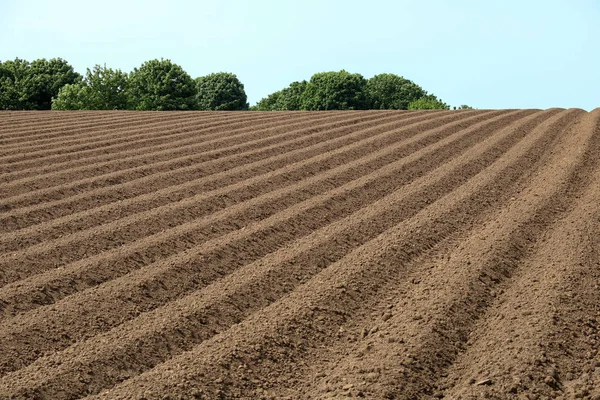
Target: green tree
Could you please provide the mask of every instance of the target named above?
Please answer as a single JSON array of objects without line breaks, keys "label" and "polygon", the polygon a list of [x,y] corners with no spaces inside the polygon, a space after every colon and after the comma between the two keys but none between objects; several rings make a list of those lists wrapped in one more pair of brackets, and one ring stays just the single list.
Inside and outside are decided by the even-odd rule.
[{"label": "green tree", "polygon": [[52,109],[57,110],[102,110],[127,109],[127,94],[126,90],[128,77],[127,74],[119,70],[114,70],[105,66],[95,65],[91,71],[88,67],[85,79],[81,83],[72,85],[66,85],[60,89],[57,97],[52,100]]},{"label": "green tree", "polygon": [[420,86],[409,80],[397,75],[385,73],[374,76],[366,82],[366,91],[370,99],[371,108],[376,109],[388,109],[407,110],[410,103],[419,99],[427,94]]},{"label": "green tree", "polygon": [[80,74],[74,71],[73,67],[66,61],[60,58],[54,58],[49,60],[43,59],[32,61],[30,71],[33,89],[32,98],[38,109],[43,110],[47,110],[51,109],[52,102],[52,98],[58,95],[60,88],[67,84],[72,84],[80,82],[82,78]]},{"label": "green tree", "polygon": [[361,74],[351,74],[344,70],[337,72],[325,72],[314,74],[311,78],[304,91],[301,98],[301,109],[308,110],[338,110],[369,109],[369,104],[368,97],[365,92],[366,80]]},{"label": "green tree", "polygon": [[67,84],[60,89],[58,95],[52,101],[52,110],[88,110],[86,94],[84,92],[85,86],[82,84]]},{"label": "green tree", "polygon": [[234,73],[219,72],[204,76],[196,79],[198,108],[201,110],[214,110],[218,111],[231,110],[247,110],[249,106],[247,102],[247,97],[243,85]]},{"label": "green tree", "polygon": [[265,111],[300,110],[302,107],[302,97],[306,89],[308,82],[304,80],[300,82],[293,82],[286,88],[277,92],[273,93],[265,98],[262,98],[253,109]]},{"label": "green tree", "polygon": [[428,95],[421,98],[410,103],[408,107],[409,110],[421,110],[436,109],[440,109],[449,110],[451,107],[433,95]]},{"label": "green tree", "polygon": [[159,60],[155,59],[144,63],[130,74],[128,88],[128,95],[131,108],[137,110],[192,110],[197,108],[196,93],[197,95],[196,85],[195,81],[178,65],[173,63],[169,60]]},{"label": "green tree", "polygon": [[30,85],[30,76],[29,72],[30,64],[27,60],[18,59],[12,60],[8,60],[0,63],[0,109],[7,110],[15,110],[34,109],[35,107],[31,100],[31,91],[26,88]]},{"label": "green tree", "polygon": [[282,110],[334,110],[357,109],[449,109],[450,107],[433,95],[429,95],[423,88],[413,82],[398,75],[385,73],[376,75],[367,81],[359,74],[351,74],[343,70],[338,72],[324,72],[313,75],[310,81],[293,82],[288,87],[273,93],[262,99],[250,109],[263,111]]},{"label": "green tree", "polygon": [[66,61],[60,58],[54,58],[49,60],[40,59],[30,62],[20,59],[5,61],[0,68],[0,109],[22,109],[47,110],[51,108],[52,99],[64,85],[77,83],[81,81],[81,75],[75,72],[72,66]]},{"label": "green tree", "polygon": [[286,88],[281,91],[281,95],[278,99],[277,104],[277,110],[288,110],[293,111],[302,109],[302,103],[304,94],[308,86],[308,82],[305,80],[298,82],[292,82],[289,87]]},{"label": "green tree", "polygon": [[265,111],[274,111],[278,110],[278,101],[282,94],[282,90],[275,92],[260,100],[256,105],[251,107],[250,110]]}]

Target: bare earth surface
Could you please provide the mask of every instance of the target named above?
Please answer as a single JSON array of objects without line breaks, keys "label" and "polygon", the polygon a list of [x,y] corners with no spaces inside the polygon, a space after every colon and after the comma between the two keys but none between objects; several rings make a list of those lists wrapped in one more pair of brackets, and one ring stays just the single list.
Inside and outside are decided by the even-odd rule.
[{"label": "bare earth surface", "polygon": [[501,399],[600,398],[600,110],[523,110],[291,112],[152,113],[132,112],[0,112],[0,399],[323,399],[346,398],[389,399]]}]

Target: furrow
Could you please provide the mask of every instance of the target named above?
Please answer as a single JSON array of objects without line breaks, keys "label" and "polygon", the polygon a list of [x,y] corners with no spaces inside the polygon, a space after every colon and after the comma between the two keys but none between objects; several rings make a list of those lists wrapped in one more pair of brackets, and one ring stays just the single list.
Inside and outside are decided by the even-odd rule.
[{"label": "furrow", "polygon": [[[26,143],[35,143],[39,141],[61,141],[69,138],[77,139],[87,135],[91,139],[99,138],[109,133],[97,128],[101,124],[109,123],[111,128],[129,128],[133,124],[138,123],[138,127],[163,123],[171,121],[184,121],[192,119],[200,119],[208,123],[211,119],[217,121],[223,119],[237,119],[237,117],[247,118],[251,116],[260,119],[268,119],[276,116],[259,115],[255,113],[235,112],[237,113],[189,112],[151,113],[117,112],[104,112],[97,118],[90,122],[81,121],[77,114],[71,120],[76,122],[65,122],[60,125],[44,125],[40,122],[32,124],[32,135],[27,135],[20,133],[16,133],[12,141],[8,139],[5,143],[9,145],[16,145]],[[144,122],[140,126],[139,122]]]},{"label": "furrow", "polygon": [[[422,213],[423,207],[448,193],[452,193],[452,189],[467,181],[472,174],[476,174],[521,140],[524,135],[548,116],[545,115],[536,115],[522,119],[521,123],[510,125],[497,134],[476,145],[469,151],[438,168],[432,173],[416,180],[401,189],[380,199],[326,228],[321,228],[300,241],[300,243],[280,250],[294,253],[295,249],[301,249],[293,257],[303,254],[310,259],[303,266],[313,273],[318,273],[319,268],[325,268],[328,263],[337,261],[349,251],[406,218],[410,219]],[[256,287],[268,283],[253,273],[258,267],[251,264],[249,271],[241,264],[242,269],[234,274],[234,278],[225,277],[217,285],[229,279],[236,281],[235,277],[253,275],[258,281],[247,282],[243,280],[238,282],[241,286]],[[35,390],[51,393],[56,384],[72,383],[62,370],[58,375],[52,374],[44,376],[53,376],[47,381],[39,384]],[[104,379],[109,379],[114,384],[114,376],[109,377],[97,368],[90,379],[95,382],[86,384],[90,391],[96,391],[108,382]],[[162,291],[167,296],[171,289],[170,285],[176,282],[182,283],[180,279],[171,280],[165,279],[163,274],[155,284],[146,295],[150,293],[154,295]],[[28,375],[24,371],[35,370],[42,371],[41,365],[51,366],[51,356],[40,360],[24,370],[6,376],[7,381],[19,380],[16,375],[21,374]],[[274,257],[276,268],[271,265],[278,275],[283,274],[284,284],[286,279],[296,280],[286,273],[287,260],[282,260],[280,255]],[[82,360],[76,361],[69,359],[68,363],[75,362],[82,368],[86,369],[83,373],[88,378],[87,369],[91,364],[84,364]],[[146,369],[148,365],[135,365],[132,359],[131,371],[141,368]],[[268,245],[269,235],[257,238],[263,241],[263,245]],[[369,233],[357,227],[371,226],[374,231]],[[219,272],[232,261],[226,260],[225,264],[218,267]],[[267,290],[265,294],[267,301],[273,293]],[[208,265],[203,265],[202,273],[207,274]],[[260,287],[257,292],[252,292],[262,299]],[[92,362],[96,367],[101,368],[102,362]],[[316,260],[311,259],[311,254],[320,254]],[[258,260],[266,254],[257,254],[254,261]],[[76,351],[80,346],[76,345],[67,351]],[[205,263],[210,261],[205,256],[201,258]],[[274,216],[282,223],[282,216]],[[124,293],[135,293],[128,288]],[[58,368],[67,368],[67,362]],[[281,243],[272,249],[282,248]],[[182,349],[171,348],[175,353]],[[216,288],[214,293],[224,293]],[[164,349],[165,343],[160,343],[161,349]],[[248,226],[244,229],[250,230],[254,227]],[[211,263],[225,261],[217,259]],[[125,284],[133,280],[130,276]],[[194,268],[193,259],[192,264],[187,268]],[[317,215],[321,218],[328,213]],[[239,293],[243,299],[249,298]],[[307,231],[312,232],[316,228],[312,228]],[[90,356],[94,352],[85,352]],[[302,274],[303,268],[297,271]],[[236,251],[232,255],[242,253]],[[290,225],[285,223],[282,228]],[[189,277],[189,271],[184,275]],[[124,361],[118,358],[118,363]],[[522,125],[525,129],[518,129]],[[480,208],[486,206],[481,203]],[[243,305],[246,300],[241,300]],[[164,351],[160,350],[156,355]],[[269,265],[268,260],[265,265]]]},{"label": "furrow", "polygon": [[[88,124],[82,128],[69,124],[63,128],[63,134],[56,138],[34,140],[32,139],[11,146],[3,145],[0,152],[3,156],[11,154],[14,156],[14,152],[19,151],[20,156],[25,156],[29,153],[41,153],[39,151],[59,149],[65,152],[75,146],[84,146],[85,151],[95,146],[106,146],[116,143],[123,143],[141,138],[164,135],[161,131],[151,129],[155,127],[160,127],[168,123],[181,125],[192,120],[196,124],[201,124],[195,128],[203,127],[208,123],[212,123],[220,121],[232,121],[232,116],[222,116],[216,117],[211,115],[191,114],[176,119],[172,117],[159,120],[140,117],[135,119],[125,120],[121,117],[106,118],[94,123]],[[136,127],[135,133],[124,133],[123,129],[129,127]],[[115,120],[114,124],[109,122]],[[56,127],[52,131],[56,132]]]},{"label": "furrow", "polygon": [[[378,289],[394,280],[402,282],[413,267],[409,262],[428,250],[445,237],[468,229],[477,217],[494,206],[489,196],[491,190],[505,200],[514,181],[527,170],[513,168],[516,158],[526,164],[533,161],[527,157],[542,154],[557,133],[538,129],[533,133],[528,129],[525,138],[516,145],[502,151],[502,156],[450,191],[440,196],[413,216],[402,221],[320,272],[307,282],[283,298],[251,315],[241,322],[203,342],[189,351],[170,359],[151,370],[133,378],[102,394],[99,398],[128,398],[132,397],[161,398],[167,393],[173,396],[194,394],[211,398],[221,396],[227,398],[253,395],[276,385],[294,384],[297,370],[308,367],[305,357],[317,351],[321,351],[340,338],[339,326],[345,324],[377,294]],[[34,392],[50,395],[60,388],[69,388],[70,394],[80,396],[115,383],[94,378],[103,363],[94,363],[95,354],[86,353],[80,358],[60,358],[65,362],[56,368],[47,358],[31,365],[29,376],[22,370],[6,377],[12,383],[6,393],[23,396]],[[236,277],[231,275],[219,282],[225,284],[225,279],[231,279],[227,286],[254,285],[253,296],[261,295],[267,271],[255,267]],[[136,374],[135,364],[116,356],[111,359],[115,376],[121,370]],[[453,159],[458,164],[470,156],[473,168],[482,157],[475,151]],[[76,365],[82,368],[79,372],[84,383],[76,382],[71,369]],[[286,395],[303,398],[300,385]],[[135,360],[156,357],[156,353],[140,353]],[[223,288],[208,298],[232,295]],[[550,118],[553,123],[573,116],[564,114]],[[339,242],[344,243],[344,237],[334,233]],[[462,167],[462,172],[470,175],[471,169]],[[75,344],[69,351],[86,346]],[[40,367],[45,362],[48,369]]]},{"label": "furrow", "polygon": [[[2,114],[5,118],[0,121],[0,127],[12,126],[25,127],[32,127],[41,123],[56,123],[61,124],[70,121],[92,120],[105,117],[107,114],[118,117],[133,116],[136,112],[120,110],[90,111],[57,112],[36,110],[36,111],[19,110],[21,111],[3,111]],[[158,113],[153,114],[158,115]]]},{"label": "furrow", "polygon": [[[185,155],[193,155],[197,153],[190,153],[188,148],[198,149],[207,148],[213,150],[219,146],[224,147],[229,143],[241,143],[246,136],[252,138],[258,132],[264,131],[265,135],[285,126],[291,126],[298,123],[318,122],[322,120],[333,119],[322,116],[297,115],[292,118],[283,117],[278,120],[243,120],[239,122],[228,120],[226,134],[223,133],[223,127],[196,127],[191,123],[187,125],[185,129],[176,126],[175,135],[181,135],[181,129],[184,130],[182,139],[173,142],[168,146],[154,146],[151,152],[136,153],[134,149],[123,152],[111,151],[105,151],[105,154],[84,160],[69,161],[62,163],[50,163],[3,175],[4,179],[16,186],[20,184],[35,183],[36,178],[35,174],[42,175],[44,179],[52,178],[54,174],[67,174],[76,167],[78,172],[86,172],[93,177],[94,168],[101,173],[118,172],[120,168],[128,168],[139,167],[162,161],[170,161],[169,156],[172,151],[172,158],[184,159]],[[339,115],[341,117],[351,118],[351,114]],[[126,155],[128,159],[128,163],[123,160]],[[199,128],[190,133],[190,127],[194,129]],[[120,136],[124,136],[123,131]]]},{"label": "furrow", "polygon": [[[71,232],[79,231],[100,224],[123,218],[129,214],[137,213],[168,204],[182,201],[197,194],[204,196],[210,190],[222,190],[227,187],[263,174],[261,182],[270,179],[269,184],[276,184],[272,179],[276,176],[285,183],[289,178],[281,175],[288,172],[290,164],[307,155],[312,158],[319,153],[351,151],[365,143],[372,147],[383,141],[383,145],[402,138],[395,130],[408,124],[409,128],[418,126],[415,119],[397,120],[371,128],[355,130],[351,133],[329,141],[320,141],[316,144],[273,157],[231,168],[223,168],[217,165],[216,174],[208,175],[192,180],[186,177],[194,175],[189,169],[179,170],[144,179],[136,184],[104,191],[96,190],[90,194],[88,210],[84,207],[87,203],[80,196],[72,201],[87,211],[77,213],[74,207],[63,207],[65,216],[56,218],[46,223],[39,223],[42,219],[37,214],[51,215],[48,209],[37,210],[36,214],[29,213],[28,220],[20,217],[19,224],[26,224],[29,220],[37,225],[5,234],[0,240],[0,247],[5,252],[20,250],[45,240],[53,239]],[[107,197],[117,190],[126,192],[131,200],[121,199],[116,205],[113,197]],[[152,193],[136,197],[136,189],[141,191],[149,187],[154,188]],[[105,206],[101,206],[102,194],[112,201]],[[198,197],[179,205],[187,205],[191,201],[195,206]],[[486,113],[479,113],[473,118],[486,117]],[[444,120],[452,121],[457,118],[445,116]],[[428,122],[425,126],[436,122],[427,117]],[[205,174],[211,171],[206,167],[202,169]],[[246,198],[249,192],[248,187],[242,187],[246,192]],[[382,133],[384,136],[375,139],[374,136]],[[166,190],[158,190],[163,185],[167,185]],[[272,176],[278,169],[282,170],[276,175]],[[267,187],[262,183],[262,189]],[[317,151],[316,155],[310,152]],[[327,161],[332,163],[333,159]]]},{"label": "furrow", "polygon": [[[584,182],[589,178],[590,164],[597,162],[583,155],[586,151],[597,146],[591,140],[589,125],[586,121],[580,126],[578,122],[589,117],[584,113],[569,130],[563,130],[561,126],[546,126],[564,134],[547,151],[551,156],[523,184],[523,189],[501,208],[487,216],[451,249],[424,263],[404,285],[386,292],[387,298],[369,322],[360,324],[349,332],[357,337],[366,336],[350,349],[349,355],[316,368],[310,380],[315,383],[308,396],[315,396],[320,390],[329,389],[333,395],[343,393],[346,385],[351,384],[367,397],[420,398],[424,396],[441,396],[446,395],[437,384],[439,377],[448,374],[445,370],[463,350],[475,323],[484,312],[497,291],[497,287],[517,270],[539,237],[572,203],[587,185],[576,175],[581,173]],[[377,327],[377,335],[360,335],[360,326]],[[464,378],[482,381],[491,376],[469,376]],[[370,373],[369,386],[362,389],[360,384]],[[389,313],[389,319],[380,320],[385,313]]]},{"label": "furrow", "polygon": [[43,112],[34,113],[21,110],[17,112],[13,111],[3,110],[0,114],[3,117],[0,121],[0,126],[11,125],[11,126],[17,123],[26,124],[33,122],[47,121],[47,114],[45,120]]},{"label": "furrow", "polygon": [[[190,218],[204,216],[212,210],[198,201],[206,197],[204,191],[218,189],[224,185],[216,181],[213,185],[206,187],[197,195],[174,201],[167,195],[167,204],[139,213],[137,208],[133,214],[102,225],[97,226],[52,240],[48,240],[17,252],[0,255],[0,269],[2,273],[1,281],[5,283],[21,279],[31,274],[51,268],[56,268],[69,262],[120,246],[137,238],[143,237],[177,225],[179,221],[184,222]],[[234,170],[225,171],[220,174],[229,174],[241,171],[249,172],[249,177],[261,175],[286,166],[291,162],[300,161],[312,156],[316,146],[322,153],[368,137],[374,133],[372,129],[356,130],[349,135],[340,130],[340,135],[332,135],[336,140],[327,142],[318,137],[314,146],[303,146],[293,153],[279,154],[274,157],[278,162],[273,165],[273,160],[266,160],[270,163],[265,167],[263,162],[257,162],[259,168],[253,169],[257,165],[245,164]],[[418,129],[435,126],[436,122],[430,118],[424,123],[417,123],[413,127],[413,134],[418,133]],[[231,190],[228,188],[215,199],[222,204],[228,199],[222,196]],[[121,215],[124,211],[123,204],[119,204],[118,210]],[[249,199],[247,190],[242,190],[242,195]],[[390,126],[379,127],[386,133]],[[450,121],[457,119],[456,115],[450,117]],[[134,207],[139,203],[134,201]],[[69,250],[67,255],[65,249]],[[149,197],[154,198],[155,194]]]},{"label": "furrow", "polygon": [[[291,125],[275,124],[270,127],[255,126],[251,128],[241,128],[228,132],[228,136],[211,140],[193,139],[184,146],[180,144],[141,155],[137,151],[116,154],[110,156],[113,160],[99,162],[88,166],[75,167],[62,171],[49,173],[45,178],[50,186],[36,190],[34,185],[42,185],[39,178],[25,178],[31,185],[25,185],[22,181],[11,183],[17,192],[34,191],[0,199],[0,207],[12,209],[18,206],[22,207],[60,199],[79,193],[85,189],[92,189],[106,185],[111,185],[145,176],[154,172],[174,169],[189,166],[200,161],[208,161],[235,155],[250,150],[263,150],[270,145],[285,144],[295,139],[294,143],[301,141],[303,136],[338,126],[346,126],[358,123],[363,119],[367,119],[364,123],[377,123],[386,118],[366,117],[355,117],[341,116],[339,120],[331,118],[330,122],[316,125],[311,117],[304,117],[296,124],[294,120],[287,122]],[[62,182],[75,174],[75,180],[67,183]],[[82,175],[90,176],[84,179],[76,179]],[[226,147],[214,147],[220,143]],[[26,202],[31,197],[33,201]],[[327,120],[322,117],[317,119]]]},{"label": "furrow", "polygon": [[10,120],[2,119],[5,123],[0,125],[0,140],[7,144],[20,143],[25,141],[48,137],[59,137],[64,134],[63,129],[70,126],[77,127],[92,127],[96,124],[105,121],[111,122],[114,121],[132,119],[152,119],[147,116],[135,115],[135,113],[113,112],[108,113],[52,113],[40,118],[43,114],[37,114],[39,118],[35,118],[30,114],[21,114],[20,117]]},{"label": "furrow", "polygon": [[[74,142],[86,140],[92,141],[115,135],[111,131],[133,126],[141,128],[146,125],[156,124],[157,120],[164,122],[176,119],[172,115],[163,116],[159,119],[141,115],[132,114],[128,117],[122,114],[116,115],[106,114],[91,120],[80,120],[74,117],[74,122],[66,122],[59,125],[37,122],[32,124],[31,129],[36,135],[30,135],[16,127],[8,127],[0,128],[0,131],[15,133],[13,140],[3,139],[1,143],[2,155],[7,155],[9,151],[21,150],[26,151],[38,151],[38,147],[45,146],[49,148],[62,145],[68,145]],[[198,118],[198,115],[188,114],[187,118]],[[209,120],[214,117],[208,115],[203,118]],[[179,119],[183,119],[180,115]]]},{"label": "furrow", "polygon": [[[346,191],[369,182],[372,187],[379,180],[378,175],[393,176],[403,170],[404,176],[394,178],[394,182],[403,182],[397,179],[412,179],[434,167],[452,154],[451,152],[483,139],[492,132],[497,124],[514,116],[510,114],[484,122],[474,123],[478,120],[485,120],[482,115],[472,121],[472,126],[467,129],[465,123],[473,118],[469,118],[402,140],[397,130],[398,144],[389,143],[387,147],[381,150],[371,147],[376,137],[339,150],[315,156],[309,159],[234,186],[244,196],[237,202],[246,201],[242,205],[227,208],[221,212],[215,213],[197,220],[189,220],[184,224],[139,240],[128,246],[103,253],[70,265],[63,269],[54,270],[5,287],[0,290],[0,300],[4,315],[12,315],[40,304],[50,303],[71,293],[126,273],[131,270],[191,247],[199,241],[217,237],[231,230],[235,230],[256,218],[264,218],[330,188],[346,184]],[[236,189],[224,187],[197,199],[194,203],[198,204],[210,199],[222,198],[225,193],[232,200]],[[425,146],[430,146],[417,156],[395,163],[394,162]],[[279,190],[263,182],[277,183],[278,175],[281,180]],[[360,180],[354,183],[347,183],[360,176]],[[426,162],[421,159],[426,156],[431,157]],[[531,112],[520,112],[522,117]],[[118,265],[118,271],[110,265]],[[476,131],[477,135],[469,134]]]},{"label": "furrow", "polygon": [[[218,151],[208,157],[201,155],[195,158],[184,156],[180,158],[173,158],[163,163],[155,163],[150,167],[156,169],[155,173],[148,175],[148,167],[134,168],[130,170],[142,172],[140,177],[131,177],[123,183],[118,183],[120,177],[124,172],[109,174],[103,178],[109,181],[104,188],[99,182],[100,188],[94,189],[59,200],[50,201],[32,206],[22,206],[0,216],[0,226],[6,231],[21,229],[33,224],[38,223],[68,215],[116,201],[121,201],[153,191],[157,194],[173,196],[177,194],[162,190],[171,186],[178,186],[172,189],[185,189],[185,184],[190,180],[189,176],[205,176],[213,171],[219,171],[218,166],[225,161],[239,164],[240,157],[245,161],[251,160],[250,155],[256,154],[263,157],[264,149],[253,150],[227,156],[222,156]],[[317,133],[333,126],[331,122],[316,129]],[[187,196],[181,193],[177,195],[180,199]],[[292,143],[297,143],[299,139],[292,139]],[[160,172],[159,166],[167,171]],[[284,130],[284,136],[290,132]],[[189,197],[191,191],[186,189]],[[405,119],[399,117],[397,121]],[[407,118],[408,122],[413,118]],[[18,207],[14,203],[12,207]]]},{"label": "furrow", "polygon": [[[111,140],[112,144],[95,149],[85,144],[76,145],[72,152],[65,154],[52,155],[14,162],[5,162],[4,172],[9,172],[0,176],[5,180],[10,180],[11,184],[23,182],[35,181],[36,176],[30,176],[32,171],[39,170],[41,165],[48,167],[43,172],[48,172],[68,170],[75,168],[108,161],[130,154],[138,156],[141,149],[151,148],[155,152],[181,146],[186,146],[200,142],[207,136],[212,140],[242,132],[247,129],[249,123],[258,121],[258,124],[254,124],[253,129],[281,126],[281,121],[288,123],[310,118],[310,116],[302,115],[297,115],[291,118],[286,117],[263,119],[244,117],[233,120],[224,119],[220,122],[212,122],[203,126],[198,126],[194,120],[185,121],[181,124],[170,122],[161,122],[152,127],[147,127],[141,133],[139,127],[133,127],[128,131],[122,131],[120,140]],[[140,136],[140,138],[132,141],[123,140],[131,134]],[[223,127],[227,127],[227,135],[223,135]]]},{"label": "furrow", "polygon": [[[598,394],[599,381],[596,367],[599,359],[599,311],[600,255],[596,244],[600,228],[600,209],[598,199],[600,185],[599,148],[600,137],[599,110],[596,115],[596,135],[580,169],[571,172],[572,177],[562,195],[554,195],[540,212],[536,212],[529,225],[543,231],[540,239],[530,245],[524,257],[519,260],[517,269],[492,292],[492,300],[484,298],[485,303],[492,303],[470,334],[464,350],[446,373],[447,378],[438,383],[439,391],[447,396],[467,398],[500,398],[503,393],[509,393],[513,398],[536,395],[551,398],[588,398]],[[478,381],[489,379],[490,385],[474,386],[468,382],[474,379]]]}]

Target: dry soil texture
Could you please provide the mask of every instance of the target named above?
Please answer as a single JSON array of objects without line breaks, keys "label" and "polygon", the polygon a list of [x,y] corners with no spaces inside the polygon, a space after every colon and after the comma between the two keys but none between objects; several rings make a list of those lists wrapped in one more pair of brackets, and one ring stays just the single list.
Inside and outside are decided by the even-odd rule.
[{"label": "dry soil texture", "polygon": [[438,398],[600,398],[600,109],[394,112],[375,111],[270,113],[0,112],[0,399],[230,399],[319,399],[342,398],[399,399]]}]

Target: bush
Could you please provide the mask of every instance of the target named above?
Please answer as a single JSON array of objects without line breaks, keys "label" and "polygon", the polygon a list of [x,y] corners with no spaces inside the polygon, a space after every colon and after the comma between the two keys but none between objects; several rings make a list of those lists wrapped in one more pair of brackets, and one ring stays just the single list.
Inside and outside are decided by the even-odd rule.
[{"label": "bush", "polygon": [[60,89],[57,97],[52,100],[52,109],[57,110],[102,110],[127,109],[127,74],[121,71],[95,65],[91,71],[88,67],[85,79],[81,83],[72,85],[66,85]]},{"label": "bush", "polygon": [[128,88],[128,97],[130,108],[137,110],[154,110],[158,111],[169,110],[192,110],[197,109],[197,102],[196,98],[197,92],[195,81],[178,65],[173,63],[169,60],[159,60],[155,59],[144,63],[130,74]]},{"label": "bush", "polygon": [[264,111],[300,110],[302,107],[302,102],[304,93],[309,82],[305,81],[291,83],[290,86],[280,91],[274,93],[263,99],[258,102],[254,109]]},{"label": "bush", "polygon": [[372,109],[388,109],[407,110],[410,103],[423,97],[427,94],[422,88],[413,82],[398,75],[385,73],[376,75],[367,81],[366,88],[370,101]]},{"label": "bush", "polygon": [[427,110],[440,109],[449,110],[450,106],[443,102],[433,95],[428,95],[410,103],[408,107],[409,110]]},{"label": "bush", "polygon": [[247,110],[249,106],[247,102],[247,96],[244,90],[244,86],[239,80],[236,75],[232,73],[220,72],[197,78],[196,80],[197,90],[197,101],[199,110],[214,110],[218,111],[227,110]]},{"label": "bush", "polygon": [[310,80],[302,94],[300,108],[306,110],[340,110],[369,109],[369,104],[368,97],[365,92],[366,80],[361,74],[351,74],[344,70],[337,72],[325,72],[314,74]]},{"label": "bush", "polygon": [[72,66],[61,58],[45,59],[40,59],[30,62],[18,58],[13,61],[6,61],[0,64],[0,109],[13,110],[50,110],[52,103],[52,98],[58,95],[59,89],[68,84],[75,84],[81,82],[81,75],[75,72]]}]

